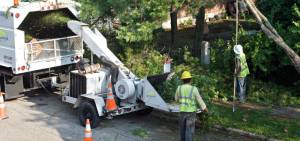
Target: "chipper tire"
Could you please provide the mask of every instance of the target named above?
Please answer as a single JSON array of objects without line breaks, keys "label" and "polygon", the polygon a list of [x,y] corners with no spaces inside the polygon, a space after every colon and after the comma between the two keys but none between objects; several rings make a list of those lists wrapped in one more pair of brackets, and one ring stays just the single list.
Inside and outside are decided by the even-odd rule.
[{"label": "chipper tire", "polygon": [[89,118],[91,126],[91,128],[95,128],[99,125],[100,121],[100,116],[99,118],[97,110],[94,104],[90,102],[86,101],[81,103],[78,109],[78,112],[79,120],[82,126],[85,126],[85,122],[87,118]]}]

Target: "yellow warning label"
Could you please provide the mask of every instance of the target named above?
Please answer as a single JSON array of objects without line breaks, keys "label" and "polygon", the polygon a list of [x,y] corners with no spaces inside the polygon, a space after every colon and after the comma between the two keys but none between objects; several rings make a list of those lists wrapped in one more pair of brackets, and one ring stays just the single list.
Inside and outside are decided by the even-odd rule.
[{"label": "yellow warning label", "polygon": [[5,30],[1,30],[0,28],[0,41],[1,39],[4,40],[8,40],[8,35],[6,31]]},{"label": "yellow warning label", "polygon": [[156,96],[154,92],[152,91],[148,93],[147,96],[150,97],[155,97]]}]

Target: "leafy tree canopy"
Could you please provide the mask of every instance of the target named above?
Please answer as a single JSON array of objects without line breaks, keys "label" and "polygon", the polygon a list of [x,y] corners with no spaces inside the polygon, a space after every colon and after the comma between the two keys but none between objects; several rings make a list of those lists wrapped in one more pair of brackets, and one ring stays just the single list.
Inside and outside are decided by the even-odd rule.
[{"label": "leafy tree canopy", "polygon": [[205,0],[207,1],[199,0],[78,0],[82,5],[81,10],[81,14],[82,20],[86,21],[90,23],[98,17],[100,17],[103,19],[117,19],[120,23],[119,27],[116,31],[118,39],[122,41],[127,43],[142,42],[148,42],[153,40],[153,31],[161,27],[162,22],[166,20],[168,16],[171,4],[175,5],[176,8],[180,8],[184,5],[188,5],[192,13],[196,13],[198,8],[202,6],[212,6],[215,2],[219,2],[223,0]]},{"label": "leafy tree canopy", "polygon": [[153,30],[159,27],[163,21],[167,18],[168,10],[168,1],[164,0],[114,0],[80,0],[82,5],[81,10],[81,16],[83,20],[87,21],[95,19],[97,17],[101,17],[104,19],[114,19],[120,21],[120,25],[116,32],[117,32],[117,38],[123,41],[131,43],[132,42],[138,42],[149,41],[153,39]]}]

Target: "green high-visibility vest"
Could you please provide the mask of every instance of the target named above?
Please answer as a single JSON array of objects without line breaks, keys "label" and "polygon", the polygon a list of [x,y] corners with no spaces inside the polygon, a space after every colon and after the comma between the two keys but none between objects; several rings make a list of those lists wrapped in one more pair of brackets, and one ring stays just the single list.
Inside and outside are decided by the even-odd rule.
[{"label": "green high-visibility vest", "polygon": [[195,101],[195,96],[193,96],[193,92],[195,87],[190,85],[182,85],[180,86],[179,87],[179,94],[178,92],[179,104],[180,104],[179,107],[180,112],[194,112],[198,109],[197,108]]},{"label": "green high-visibility vest", "polygon": [[250,74],[248,66],[246,61],[246,57],[244,53],[243,53],[238,56],[237,57],[240,61],[241,70],[239,74],[238,73],[238,77],[245,77]]}]

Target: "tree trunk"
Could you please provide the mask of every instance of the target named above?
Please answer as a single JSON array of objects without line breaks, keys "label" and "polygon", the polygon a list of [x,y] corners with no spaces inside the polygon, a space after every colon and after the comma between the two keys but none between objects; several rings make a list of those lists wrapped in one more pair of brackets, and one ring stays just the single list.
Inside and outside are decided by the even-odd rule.
[{"label": "tree trunk", "polygon": [[[175,5],[172,4],[170,8],[171,25],[171,48],[174,48],[175,41],[177,29],[177,9],[176,9]],[[170,49],[169,52],[170,54]]]},{"label": "tree trunk", "polygon": [[299,55],[286,44],[282,37],[278,34],[276,30],[270,23],[267,19],[257,8],[254,3],[250,0],[245,0],[250,9],[250,10],[255,17],[257,21],[260,25],[262,30],[270,39],[274,40],[276,44],[282,48],[288,56],[292,63],[292,64],[300,75],[300,59]]},{"label": "tree trunk", "polygon": [[200,7],[198,13],[196,17],[196,21],[195,36],[194,42],[192,50],[192,55],[194,56],[198,56],[200,59],[201,49],[201,44],[203,40],[204,29],[205,15],[205,7],[201,6],[203,7]]}]

